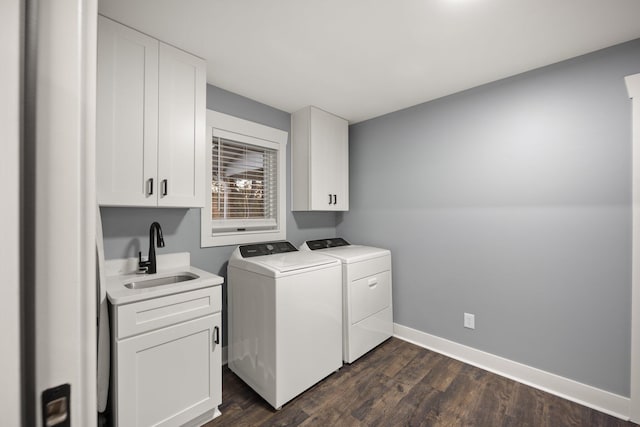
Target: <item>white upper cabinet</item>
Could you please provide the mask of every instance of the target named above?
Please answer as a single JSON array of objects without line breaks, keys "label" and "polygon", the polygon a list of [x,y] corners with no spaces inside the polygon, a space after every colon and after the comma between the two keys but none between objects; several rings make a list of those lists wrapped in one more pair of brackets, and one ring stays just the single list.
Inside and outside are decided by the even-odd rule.
[{"label": "white upper cabinet", "polygon": [[204,207],[206,65],[203,60],[99,15],[97,97],[97,198],[100,205],[121,206]]},{"label": "white upper cabinet", "polygon": [[292,114],[291,124],[292,138],[292,206],[294,211],[347,211],[349,207],[348,139],[348,121],[315,107],[309,106]]},{"label": "white upper cabinet", "polygon": [[[157,167],[158,99],[158,41],[103,17],[99,17],[97,92],[97,137],[96,151],[97,195],[99,204],[116,205],[156,206]],[[153,195],[149,194],[153,186]]]},{"label": "white upper cabinet", "polygon": [[164,44],[160,43],[159,67],[158,148],[158,176],[160,183],[160,191],[158,197],[158,206],[204,206],[206,106],[206,67],[204,61],[185,52]]}]

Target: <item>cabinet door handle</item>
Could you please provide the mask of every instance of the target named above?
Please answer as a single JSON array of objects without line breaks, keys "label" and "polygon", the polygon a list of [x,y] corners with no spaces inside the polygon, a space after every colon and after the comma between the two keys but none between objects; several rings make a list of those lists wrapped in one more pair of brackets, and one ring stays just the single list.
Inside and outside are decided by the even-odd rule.
[{"label": "cabinet door handle", "polygon": [[153,186],[153,182],[154,182],[153,178],[149,178],[148,181],[148,195],[153,195],[153,190],[154,192]]},{"label": "cabinet door handle", "polygon": [[332,203],[332,194],[329,194],[329,205],[333,204]]},{"label": "cabinet door handle", "polygon": [[337,205],[337,195],[335,194],[333,195],[334,201],[334,205]]},{"label": "cabinet door handle", "polygon": [[213,338],[213,342],[216,344],[219,344],[220,342],[219,337],[220,339],[219,328],[220,327],[216,326],[214,328]]},{"label": "cabinet door handle", "polygon": [[165,179],[162,181],[163,187],[162,194],[163,196],[167,196],[168,192],[168,181],[169,180]]}]

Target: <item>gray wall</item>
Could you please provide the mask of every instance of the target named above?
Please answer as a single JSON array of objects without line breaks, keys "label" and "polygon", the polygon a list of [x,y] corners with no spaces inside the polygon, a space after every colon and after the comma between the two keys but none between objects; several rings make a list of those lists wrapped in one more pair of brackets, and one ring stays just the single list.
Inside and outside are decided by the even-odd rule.
[{"label": "gray wall", "polygon": [[[105,259],[136,257],[139,250],[146,254],[148,250],[148,232],[150,224],[157,220],[162,226],[166,246],[157,250],[158,254],[181,252],[190,252],[192,266],[226,277],[226,263],[235,246],[200,248],[200,209],[138,208],[111,208],[101,208],[104,239]],[[207,108],[290,132],[290,114],[210,85],[207,85]],[[306,240],[328,237],[335,237],[336,227],[336,213],[324,213],[291,212],[290,193],[291,184],[290,141],[287,145],[287,239],[297,246]],[[223,288],[223,320],[226,324],[226,283]]]},{"label": "gray wall", "polygon": [[[631,263],[631,107],[622,78],[640,72],[640,40],[631,42],[350,126],[350,211],[339,216],[337,233],[350,241],[391,248],[393,256],[394,322],[625,396],[629,396]],[[476,330],[463,329],[463,311],[476,314]]]}]

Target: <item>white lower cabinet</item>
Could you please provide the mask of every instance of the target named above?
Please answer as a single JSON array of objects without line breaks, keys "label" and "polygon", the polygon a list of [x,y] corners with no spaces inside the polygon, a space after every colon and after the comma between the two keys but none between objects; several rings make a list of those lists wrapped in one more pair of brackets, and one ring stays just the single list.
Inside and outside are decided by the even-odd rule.
[{"label": "white lower cabinet", "polygon": [[[219,311],[212,314],[184,321],[184,315],[177,316],[182,322],[114,341],[114,425],[122,427],[137,426],[197,426],[206,423],[219,413],[217,408],[221,403],[221,352],[222,348],[221,315]],[[139,313],[138,318],[153,310],[163,314],[162,318],[172,318],[171,307],[181,307],[182,313],[186,304],[203,300],[203,289],[156,299],[131,304],[135,312]],[[114,310],[114,326],[134,318],[124,315],[123,305]],[[216,287],[210,291],[211,301],[219,296],[220,288]],[[210,304],[211,309],[217,309],[218,304]],[[141,310],[135,310],[137,304]]]}]

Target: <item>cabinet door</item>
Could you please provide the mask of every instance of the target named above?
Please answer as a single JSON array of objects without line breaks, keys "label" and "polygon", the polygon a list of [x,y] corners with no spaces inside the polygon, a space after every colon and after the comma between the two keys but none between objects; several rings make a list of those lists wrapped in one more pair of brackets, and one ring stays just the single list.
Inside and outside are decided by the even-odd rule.
[{"label": "cabinet door", "polygon": [[221,326],[221,313],[216,314],[158,330],[116,342],[116,417],[118,426],[171,426],[182,425],[213,409],[221,403],[221,351],[222,347]]},{"label": "cabinet door", "polygon": [[158,206],[204,207],[205,142],[206,110],[205,100],[206,94],[206,66],[203,60],[160,42],[159,77],[159,119],[158,176],[160,187]]},{"label": "cabinet door", "polygon": [[316,108],[311,108],[310,133],[311,150],[310,155],[310,164],[311,210],[348,210],[348,124],[345,120]]},{"label": "cabinet door", "polygon": [[96,151],[97,198],[100,205],[156,206],[157,202],[157,129],[158,41],[99,15],[98,25],[97,103],[96,128]]}]

